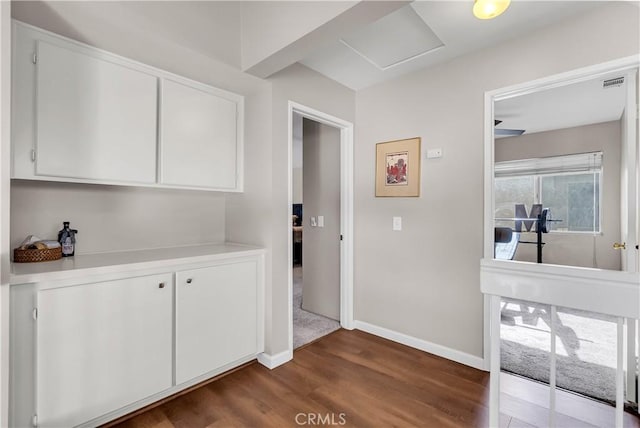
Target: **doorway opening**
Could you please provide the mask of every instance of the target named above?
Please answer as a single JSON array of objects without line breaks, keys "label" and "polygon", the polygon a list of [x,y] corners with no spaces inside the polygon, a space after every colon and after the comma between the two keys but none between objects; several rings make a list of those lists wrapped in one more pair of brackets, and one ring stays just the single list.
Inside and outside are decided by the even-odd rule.
[{"label": "doorway opening", "polygon": [[[495,141],[494,146],[495,168],[495,224],[497,229],[512,231],[512,239],[507,243],[497,243],[498,247],[509,247],[510,253],[496,252],[496,258],[552,264],[615,270],[622,270],[624,256],[615,243],[621,242],[621,214],[624,210],[620,189],[624,147],[623,129],[629,76],[616,72],[589,80],[497,101],[494,105]],[[613,316],[558,307],[554,320],[560,341],[557,346],[557,385],[561,388],[613,404],[616,399],[616,352],[617,319]],[[501,369],[542,382],[548,382],[549,376],[551,310],[549,305],[503,299],[501,323]],[[546,226],[515,218],[536,218],[536,210],[546,214]],[[635,368],[637,357],[630,353],[630,364]],[[635,378],[630,390],[635,391]]]},{"label": "doorway opening", "polygon": [[[488,167],[485,177],[485,231],[486,237],[485,256],[507,266],[513,260],[532,264],[513,265],[514,274],[521,269],[547,273],[550,280],[564,286],[565,278],[557,273],[577,267],[609,271],[612,275],[638,272],[637,225],[638,146],[636,115],[637,59],[626,59],[487,93],[485,109],[485,160]],[[550,418],[555,414],[555,387],[611,403],[622,409],[622,403],[637,406],[638,350],[637,317],[604,308],[596,300],[586,302],[586,287],[583,292],[539,297],[524,289],[491,302],[501,317],[495,320],[491,348],[492,377],[495,369],[512,372],[550,385]]]},{"label": "doorway opening", "polygon": [[339,128],[321,123],[294,112],[293,119],[292,187],[293,191],[292,219],[293,253],[293,348],[295,349],[312,342],[340,328],[340,175],[336,173],[336,166],[340,164],[340,132]]},{"label": "doorway opening", "polygon": [[353,329],[353,321],[353,125],[346,121],[293,102],[289,102],[289,215],[287,220],[292,226],[289,236],[289,349],[292,356],[293,350],[340,328]]}]

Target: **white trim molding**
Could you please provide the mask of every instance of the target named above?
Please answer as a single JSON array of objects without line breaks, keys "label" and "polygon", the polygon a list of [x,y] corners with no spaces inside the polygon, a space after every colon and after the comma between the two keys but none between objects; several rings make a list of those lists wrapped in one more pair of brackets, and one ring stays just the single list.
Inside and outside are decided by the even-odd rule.
[{"label": "white trim molding", "polygon": [[265,353],[261,353],[257,355],[257,359],[259,363],[271,370],[292,360],[293,358],[293,354],[290,350],[286,350],[276,354],[272,355]]},{"label": "white trim molding", "polygon": [[[292,160],[293,142],[293,115],[298,114],[305,118],[340,129],[340,229],[342,237],[340,252],[340,323],[342,328],[349,330],[354,329],[353,312],[353,262],[354,256],[353,233],[354,211],[353,206],[354,192],[353,188],[354,176],[353,160],[354,142],[353,123],[341,119],[295,102],[288,101],[288,211],[287,224],[290,224],[293,196]],[[289,268],[288,281],[288,352],[293,356],[293,270],[292,234],[288,233],[288,264]]]},{"label": "white trim molding", "polygon": [[354,323],[354,327],[359,330],[426,352],[444,358],[481,370],[486,371],[483,358],[421,339],[365,322],[356,320]]}]

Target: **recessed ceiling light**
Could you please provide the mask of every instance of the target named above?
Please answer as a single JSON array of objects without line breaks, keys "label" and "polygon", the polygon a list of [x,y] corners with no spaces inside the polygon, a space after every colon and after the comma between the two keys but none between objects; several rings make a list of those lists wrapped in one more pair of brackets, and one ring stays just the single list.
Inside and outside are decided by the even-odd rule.
[{"label": "recessed ceiling light", "polygon": [[491,19],[496,17],[503,13],[510,5],[510,0],[474,0],[473,13],[476,18],[481,19]]}]

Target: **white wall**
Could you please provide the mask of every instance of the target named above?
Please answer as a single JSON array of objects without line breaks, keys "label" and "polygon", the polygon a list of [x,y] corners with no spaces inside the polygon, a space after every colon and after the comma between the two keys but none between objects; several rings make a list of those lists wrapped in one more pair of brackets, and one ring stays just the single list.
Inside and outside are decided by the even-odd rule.
[{"label": "white wall", "polygon": [[[302,309],[336,320],[340,320],[340,205],[340,130],[308,119],[304,119],[303,128],[304,189],[305,201],[304,209],[302,303]],[[312,227],[309,220],[311,216],[315,217],[324,216],[324,227]]]},{"label": "white wall", "polygon": [[0,2],[0,426],[8,426],[9,356],[9,313],[10,235],[10,198],[10,134],[11,122],[10,118],[11,56],[11,2]]},{"label": "white wall", "polygon": [[247,106],[247,123],[251,123],[251,114],[261,122],[248,128],[247,132],[254,135],[253,142],[245,145],[245,193],[227,195],[226,222],[226,236],[228,240],[263,245],[269,250],[267,257],[265,353],[273,355],[286,351],[288,347],[288,276],[291,268],[288,262],[288,236],[291,232],[291,208],[288,202],[288,101],[294,101],[348,121],[353,121],[355,114],[355,92],[303,66],[295,64],[269,78],[271,87],[257,105],[253,114]]},{"label": "white wall", "polygon": [[[10,201],[9,197],[10,189],[10,175],[11,159],[10,155],[11,143],[11,63],[11,2],[0,2],[0,286],[8,284],[10,271],[9,267],[10,263],[9,246],[10,236],[9,231],[10,209]],[[2,425],[2,417],[0,413],[0,425]]]},{"label": "white wall", "polygon": [[121,41],[125,40],[145,43],[146,39],[163,40],[167,43],[179,46],[237,68],[240,68],[241,16],[241,2],[227,1],[58,1],[51,2],[32,1],[16,1],[12,15],[19,20],[27,19],[34,25],[62,33],[73,39],[93,45],[107,44],[122,49]]},{"label": "white wall", "polygon": [[[157,24],[145,23],[145,11],[148,6],[153,10],[164,2],[95,1],[55,1],[51,2],[31,1],[13,1],[12,16],[16,19],[73,39],[195,80],[200,82],[245,95],[261,88],[266,84],[263,80],[241,72],[236,68],[213,56],[215,49],[205,55],[197,50],[183,46],[184,41],[173,34],[176,31]],[[186,29],[196,24],[187,20]],[[216,36],[224,39],[224,33],[220,33]],[[228,54],[220,53],[224,59]]]},{"label": "white wall", "polygon": [[[20,242],[28,233],[55,237],[62,220],[70,220],[73,226],[80,230],[78,238],[78,253],[109,251],[224,241],[225,237],[226,210],[224,194],[212,192],[178,191],[110,186],[17,182],[12,183],[11,240],[13,245]],[[150,17],[166,19],[175,10],[172,6],[153,2],[145,3],[116,2],[14,2],[12,13],[16,19],[168,71],[211,85],[245,95],[246,118],[245,145],[247,153],[258,153],[258,148],[270,146],[270,133],[254,132],[270,120],[270,85],[262,80],[246,74],[218,60],[183,46],[188,37],[178,35],[176,29],[147,21]],[[231,62],[225,49],[217,54]],[[199,22],[195,14],[190,14],[191,24]],[[248,193],[255,191],[249,179]],[[249,157],[246,167],[251,168],[253,160]],[[269,173],[269,165],[258,165]],[[114,230],[124,231],[121,236],[114,234]],[[197,12],[201,6],[191,4]],[[216,54],[215,48],[208,55]],[[146,15],[147,7],[151,15]]]},{"label": "white wall", "polygon": [[331,20],[359,2],[355,1],[307,1],[303,2],[295,1],[249,1],[242,4],[242,66],[244,70],[248,69],[282,49]]},{"label": "white wall", "polygon": [[225,195],[220,193],[127,187],[13,180],[11,195],[11,247],[15,249],[28,234],[50,239],[57,239],[57,233],[62,227],[62,221],[70,221],[72,228],[79,230],[76,247],[77,254],[163,247],[225,241]]},{"label": "white wall", "polygon": [[355,92],[299,64],[295,64],[272,76],[269,80],[273,85],[272,120],[273,125],[271,163],[272,161],[272,183],[273,189],[271,205],[272,218],[271,231],[273,238],[271,250],[273,259],[272,289],[268,297],[272,311],[272,347],[267,351],[273,353],[282,352],[288,348],[288,277],[289,271],[287,238],[291,231],[291,208],[288,204],[288,172],[287,167],[288,145],[288,101],[290,100],[353,123],[355,115]]},{"label": "white wall", "polygon": [[[546,244],[543,250],[543,259],[545,263],[617,270],[621,269],[621,251],[612,249],[612,244],[620,240],[620,179],[621,145],[621,121],[613,121],[604,123],[524,135],[515,137],[497,139],[495,143],[495,162],[519,159],[525,159],[599,151],[603,152],[602,203],[601,233],[595,236],[596,243],[594,248],[594,236],[590,234],[551,233],[542,238]],[[536,245],[520,244],[516,253],[515,260],[535,262],[537,258]],[[593,265],[593,254],[595,248],[597,265]]]},{"label": "white wall", "polygon": [[[356,99],[355,191],[355,319],[370,323],[479,357],[483,356],[483,300],[479,287],[479,262],[483,252],[483,107],[484,92],[581,67],[635,54],[640,51],[638,9],[631,4],[611,3],[587,13],[482,51],[357,92]],[[420,198],[374,198],[375,143],[416,136],[422,136],[423,150],[440,147],[444,153],[443,158],[423,161]],[[403,232],[392,232],[392,216],[403,216]]]},{"label": "white wall", "polygon": [[122,8],[120,24],[141,32],[152,33],[164,38],[171,43],[175,43],[220,61],[236,68],[240,68],[241,56],[241,2],[232,1],[120,1],[118,6]]},{"label": "white wall", "polygon": [[272,319],[271,306],[268,297],[271,293],[272,283],[272,236],[271,225],[273,216],[271,212],[272,178],[272,166],[271,162],[272,142],[271,138],[272,130],[271,112],[272,104],[272,94],[271,85],[267,85],[263,89],[252,94],[245,99],[245,109],[244,184],[244,193],[226,194],[226,240],[236,242],[257,245],[267,249],[265,260],[265,291],[267,298],[265,312],[266,319],[265,326],[265,349],[268,354],[271,346]]}]

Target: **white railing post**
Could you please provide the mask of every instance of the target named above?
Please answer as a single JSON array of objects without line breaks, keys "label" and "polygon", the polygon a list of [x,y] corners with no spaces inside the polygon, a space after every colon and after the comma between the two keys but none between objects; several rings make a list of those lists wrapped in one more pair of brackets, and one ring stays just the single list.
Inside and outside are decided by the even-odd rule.
[{"label": "white railing post", "polygon": [[638,403],[638,398],[636,395],[636,378],[637,374],[636,351],[636,341],[637,333],[636,320],[631,318],[625,318],[625,358],[624,365],[626,373],[625,376],[626,382],[625,391],[626,401]]},{"label": "white railing post", "polygon": [[490,427],[499,428],[500,408],[500,328],[501,310],[500,306],[501,300],[501,296],[491,295],[490,316],[491,354],[490,375]]},{"label": "white railing post", "polygon": [[623,363],[624,359],[624,327],[623,329],[624,319],[621,317],[617,317],[617,357],[616,380],[616,401],[615,422],[615,426],[618,428],[623,428],[624,395],[624,367]]},{"label": "white railing post", "polygon": [[549,416],[549,425],[551,428],[555,428],[556,424],[556,319],[557,315],[556,310],[556,306],[551,305],[550,316],[550,370],[549,385],[550,389]]}]

